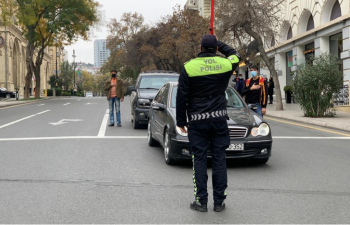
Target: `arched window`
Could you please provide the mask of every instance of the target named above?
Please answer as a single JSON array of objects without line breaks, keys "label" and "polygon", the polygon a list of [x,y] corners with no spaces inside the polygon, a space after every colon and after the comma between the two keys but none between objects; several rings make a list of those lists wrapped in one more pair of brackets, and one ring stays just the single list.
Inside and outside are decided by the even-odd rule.
[{"label": "arched window", "polygon": [[291,39],[293,36],[292,28],[290,27],[288,31],[287,38],[287,40]]},{"label": "arched window", "polygon": [[337,18],[342,16],[341,12],[341,8],[339,3],[338,0],[334,3],[332,10],[330,20],[333,20]]},{"label": "arched window", "polygon": [[307,25],[306,31],[308,31],[314,29],[315,25],[314,24],[314,20],[312,15],[310,15]]}]

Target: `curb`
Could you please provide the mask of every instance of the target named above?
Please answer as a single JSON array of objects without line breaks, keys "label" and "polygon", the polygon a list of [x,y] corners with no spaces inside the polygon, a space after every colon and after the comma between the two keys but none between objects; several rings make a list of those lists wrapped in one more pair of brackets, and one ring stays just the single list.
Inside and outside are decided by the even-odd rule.
[{"label": "curb", "polygon": [[13,101],[17,103],[5,105],[0,105],[0,108],[3,108],[12,106],[16,106],[30,103],[35,103],[47,100],[49,100],[52,98],[49,98],[45,99],[35,100],[27,101],[19,102],[15,101]]},{"label": "curb", "polygon": [[306,117],[300,117],[284,115],[279,115],[281,114],[275,115],[271,115],[267,114],[266,116],[277,118],[280,118],[297,122],[301,122],[306,124],[315,125],[323,127],[331,128],[344,131],[350,132],[350,126],[348,125],[335,125],[331,123],[319,120],[317,120],[317,118],[314,119]]}]

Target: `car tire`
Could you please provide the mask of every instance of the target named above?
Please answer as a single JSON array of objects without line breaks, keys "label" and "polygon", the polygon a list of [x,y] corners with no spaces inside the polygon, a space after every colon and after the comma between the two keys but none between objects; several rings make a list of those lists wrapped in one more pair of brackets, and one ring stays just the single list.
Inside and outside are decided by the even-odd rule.
[{"label": "car tire", "polygon": [[133,115],[132,124],[134,129],[139,129],[140,128],[140,124],[138,122],[135,118],[135,112]]},{"label": "car tire", "polygon": [[6,94],[6,98],[11,98],[11,95],[10,94]]},{"label": "car tire", "polygon": [[158,146],[159,144],[152,136],[151,127],[150,120],[148,123],[148,133],[147,137],[149,146],[155,147],[153,146]]},{"label": "car tire", "polygon": [[269,158],[262,158],[260,159],[253,159],[253,162],[256,164],[266,164],[268,162]]},{"label": "car tire", "polygon": [[173,165],[175,164],[175,160],[172,158],[171,157],[171,148],[170,135],[168,129],[166,129],[164,133],[164,151],[165,163],[168,165]]}]

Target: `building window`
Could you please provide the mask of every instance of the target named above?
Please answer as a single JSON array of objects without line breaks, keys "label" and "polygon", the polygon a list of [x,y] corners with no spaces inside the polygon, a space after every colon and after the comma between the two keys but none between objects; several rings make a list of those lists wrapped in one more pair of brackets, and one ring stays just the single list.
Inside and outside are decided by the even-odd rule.
[{"label": "building window", "polygon": [[307,27],[306,31],[308,31],[314,29],[314,20],[312,15],[310,15],[307,25]]},{"label": "building window", "polygon": [[332,10],[331,15],[330,21],[331,20],[333,20],[339,17],[341,17],[342,13],[341,15],[341,8],[339,3],[338,0],[334,3]]},{"label": "building window", "polygon": [[[340,60],[341,53],[343,48],[343,40],[342,33],[339,33],[329,37],[330,47],[330,54],[336,55]],[[341,59],[341,62],[339,70],[342,71],[343,69],[343,62]]]},{"label": "building window", "polygon": [[305,59],[306,63],[311,64],[313,63],[315,48],[314,43],[310,43],[310,44],[305,45],[305,49],[304,53],[305,55]]},{"label": "building window", "polygon": [[293,36],[292,28],[290,26],[288,32],[287,36],[287,40],[291,39]]}]

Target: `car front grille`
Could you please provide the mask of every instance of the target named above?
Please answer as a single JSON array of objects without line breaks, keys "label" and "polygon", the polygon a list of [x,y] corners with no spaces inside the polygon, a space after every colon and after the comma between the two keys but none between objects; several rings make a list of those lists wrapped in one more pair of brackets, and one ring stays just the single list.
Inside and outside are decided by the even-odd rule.
[{"label": "car front grille", "polygon": [[240,127],[232,126],[227,127],[229,128],[230,139],[236,139],[245,138],[247,134],[248,130],[246,127]]}]

